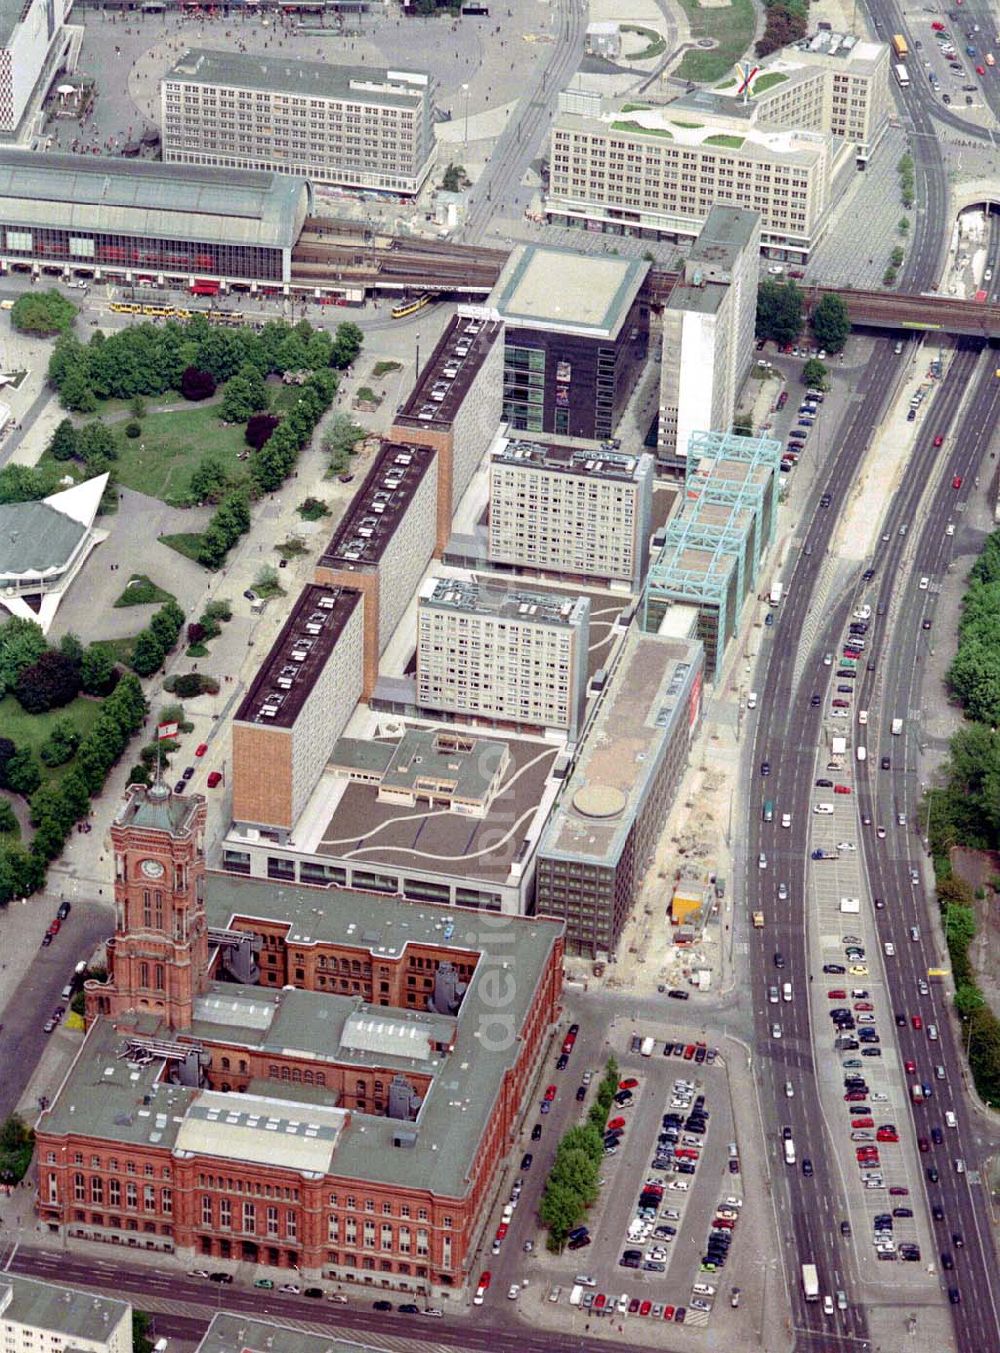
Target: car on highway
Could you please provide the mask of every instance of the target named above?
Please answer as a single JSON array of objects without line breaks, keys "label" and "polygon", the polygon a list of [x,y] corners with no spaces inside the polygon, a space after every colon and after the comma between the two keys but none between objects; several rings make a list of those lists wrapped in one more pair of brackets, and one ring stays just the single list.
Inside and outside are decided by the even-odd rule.
[{"label": "car on highway", "polygon": [[911,1023],[914,1030],[919,1031],[923,1029],[923,1022],[922,1017],[918,1014],[911,1015]]},{"label": "car on highway", "polygon": [[936,449],[943,445],[944,437],[942,434],[936,434],[933,440],[933,445]]},{"label": "car on highway", "polygon": [[952,478],[952,487],[955,491],[961,489],[963,482],[962,476],[957,475]]},{"label": "car on highway", "polygon": [[884,952],[887,957],[891,957],[895,956],[895,947],[892,941],[885,941],[884,946]]}]

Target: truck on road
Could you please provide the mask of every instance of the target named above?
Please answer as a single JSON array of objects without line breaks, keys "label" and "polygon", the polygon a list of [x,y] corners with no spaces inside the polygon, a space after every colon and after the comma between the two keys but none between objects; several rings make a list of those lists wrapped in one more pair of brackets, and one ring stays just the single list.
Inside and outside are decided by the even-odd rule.
[{"label": "truck on road", "polygon": [[648,1057],[652,1055],[655,1045],[655,1040],[651,1037],[647,1037],[643,1039],[640,1050],[641,1056]]},{"label": "truck on road", "polygon": [[775,582],[770,589],[769,600],[770,606],[775,607],[779,606],[782,598],[783,590],[783,586],[781,582]]},{"label": "truck on road", "polygon": [[903,730],[903,720],[900,718],[893,718],[891,726],[891,735],[901,735]]},{"label": "truck on road", "polygon": [[908,45],[904,37],[899,34],[894,34],[891,40],[892,46],[896,57],[898,61],[905,61],[908,55]]},{"label": "truck on road", "polygon": [[817,1269],[814,1263],[802,1264],[802,1285],[805,1302],[814,1302],[819,1300],[819,1286]]},{"label": "truck on road", "polygon": [[840,736],[835,736],[831,738],[831,746],[830,759],[828,765],[828,769],[838,770],[842,768],[846,754],[846,737]]}]

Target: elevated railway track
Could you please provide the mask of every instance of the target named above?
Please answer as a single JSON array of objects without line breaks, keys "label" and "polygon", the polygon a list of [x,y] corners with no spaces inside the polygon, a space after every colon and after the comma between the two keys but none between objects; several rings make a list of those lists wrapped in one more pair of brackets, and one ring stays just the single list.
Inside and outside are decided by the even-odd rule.
[{"label": "elevated railway track", "polygon": [[[307,219],[292,258],[292,286],[320,288],[349,285],[395,298],[410,292],[430,292],[443,298],[481,300],[490,293],[509,255],[505,249],[395,236],[367,223],[317,217]],[[882,330],[937,332],[989,339],[1000,338],[1000,306],[931,293],[919,294],[805,286],[807,309],[831,291],[845,299],[854,324]],[[677,280],[677,273],[653,269],[648,277],[647,292],[651,305],[664,305]]]}]

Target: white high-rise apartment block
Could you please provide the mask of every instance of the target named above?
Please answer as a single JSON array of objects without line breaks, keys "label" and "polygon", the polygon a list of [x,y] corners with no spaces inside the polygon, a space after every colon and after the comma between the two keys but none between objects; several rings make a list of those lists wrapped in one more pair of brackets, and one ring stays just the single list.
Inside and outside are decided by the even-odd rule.
[{"label": "white high-rise apartment block", "polygon": [[760,220],[755,212],[717,205],[712,210],[684,265],[682,275],[663,310],[662,352],[657,457],[659,468],[673,472],[683,468],[692,431],[730,431],[739,394],[753,358],[759,264]]},{"label": "white high-rise apartment block", "polygon": [[418,193],[433,163],[435,148],[431,115],[433,83],[428,73],[333,65],[321,62],[189,48],[161,82],[161,132],[164,161],[256,171],[263,170],[300,175],[313,181],[412,194]]},{"label": "white high-rise apartment block", "polygon": [[641,587],[648,562],[652,504],[653,458],[647,454],[636,456],[613,451],[503,439],[490,456],[489,560],[518,568],[626,584],[634,592]]},{"label": "white high-rise apartment block", "polygon": [[587,675],[590,601],[587,597],[527,591],[453,577],[433,577],[424,584],[418,600],[417,651],[417,705],[431,711],[449,712],[472,721],[561,730],[574,740],[583,720]]},{"label": "white high-rise apartment block", "polygon": [[69,45],[71,33],[65,26],[73,0],[3,0],[0,4],[0,132],[11,134],[17,131],[35,96],[41,97],[58,69]]}]

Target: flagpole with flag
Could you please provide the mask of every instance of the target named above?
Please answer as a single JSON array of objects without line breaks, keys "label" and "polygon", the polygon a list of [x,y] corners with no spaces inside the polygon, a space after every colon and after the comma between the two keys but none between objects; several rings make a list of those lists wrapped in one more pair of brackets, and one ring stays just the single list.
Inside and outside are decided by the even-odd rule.
[{"label": "flagpole with flag", "polygon": [[157,782],[162,782],[162,757],[161,746],[162,742],[176,737],[179,730],[179,724],[175,721],[157,724]]}]

